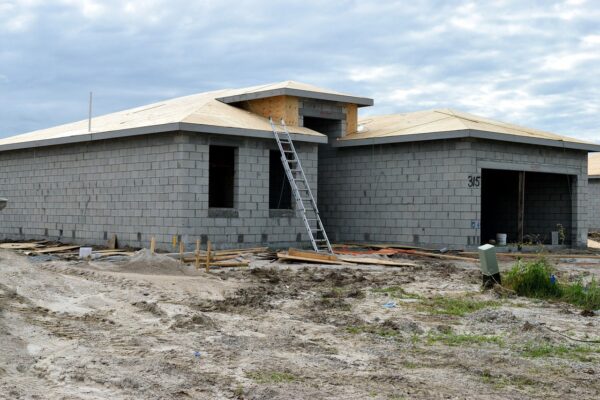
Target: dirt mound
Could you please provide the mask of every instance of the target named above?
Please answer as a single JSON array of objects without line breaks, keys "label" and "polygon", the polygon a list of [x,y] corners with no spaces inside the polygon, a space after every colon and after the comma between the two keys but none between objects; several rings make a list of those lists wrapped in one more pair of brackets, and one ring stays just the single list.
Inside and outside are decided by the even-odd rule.
[{"label": "dirt mound", "polygon": [[160,254],[152,253],[147,249],[143,249],[138,251],[124,263],[119,265],[119,270],[122,272],[131,272],[143,274],[155,274],[178,275],[197,275],[195,269],[187,265],[183,265],[178,261],[173,258]]}]

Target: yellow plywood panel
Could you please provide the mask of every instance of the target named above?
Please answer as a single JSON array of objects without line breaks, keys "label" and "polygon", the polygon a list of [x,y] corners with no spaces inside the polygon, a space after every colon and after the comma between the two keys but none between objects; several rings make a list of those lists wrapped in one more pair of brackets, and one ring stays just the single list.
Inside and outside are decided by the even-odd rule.
[{"label": "yellow plywood panel", "polygon": [[346,107],[346,134],[351,134],[357,132],[358,117],[357,114],[357,105],[355,104],[347,104]]},{"label": "yellow plywood panel", "polygon": [[588,175],[596,176],[600,176],[600,153],[593,153],[589,155],[588,164]]},{"label": "yellow plywood panel", "polygon": [[267,118],[271,117],[278,122],[283,118],[288,126],[298,126],[298,100],[296,97],[288,96],[274,96],[255,100],[247,101],[241,104],[243,108],[253,113]]},{"label": "yellow plywood panel", "polygon": [[587,144],[591,143],[572,138],[561,136],[551,133],[507,123],[488,119],[471,114],[449,109],[419,111],[410,113],[378,116],[371,116],[363,118],[359,121],[361,132],[350,132],[341,140],[349,140],[384,137],[422,134],[439,132],[462,131],[469,130],[490,132],[531,138],[553,140],[564,142]]}]

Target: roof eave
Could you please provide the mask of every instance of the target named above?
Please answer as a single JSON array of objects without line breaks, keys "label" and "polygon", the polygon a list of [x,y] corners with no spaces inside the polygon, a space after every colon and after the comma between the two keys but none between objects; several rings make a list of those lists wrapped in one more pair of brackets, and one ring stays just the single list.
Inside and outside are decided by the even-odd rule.
[{"label": "roof eave", "polygon": [[276,88],[278,89],[273,89],[256,92],[246,93],[236,95],[220,97],[215,99],[227,104],[228,104],[265,98],[285,95],[286,96],[291,96],[315,99],[319,100],[332,101],[344,103],[357,104],[359,107],[370,106],[374,105],[374,100],[370,98],[331,93],[317,92],[306,90],[291,88]]},{"label": "roof eave", "polygon": [[456,131],[437,132],[389,136],[359,139],[339,139],[332,143],[332,147],[351,147],[369,145],[387,144],[396,143],[404,143],[422,141],[426,141],[450,139],[469,137],[465,130],[458,130]]},{"label": "roof eave", "polygon": [[543,146],[554,147],[591,152],[600,151],[600,144],[573,142],[561,140],[539,138],[514,135],[494,132],[475,130],[469,130],[470,136],[477,138],[501,141]]},{"label": "roof eave", "polygon": [[[273,139],[273,132],[269,130],[254,130],[241,128],[225,127],[187,123],[169,123],[164,124],[94,133],[89,133],[78,135],[8,144],[0,145],[0,152],[15,150],[61,145],[131,137],[175,131],[183,131],[234,136]],[[315,143],[328,143],[328,138],[324,135],[319,136],[291,133],[291,136],[294,141]]]},{"label": "roof eave", "polygon": [[600,179],[600,174],[596,175],[588,175],[588,179]]},{"label": "roof eave", "polygon": [[[222,127],[217,126],[188,123],[180,123],[180,130],[183,131],[201,133],[207,133],[225,135],[257,138],[270,139],[274,139],[273,132],[270,130],[258,130],[242,128]],[[320,143],[324,144],[328,142],[328,137],[324,135],[309,135],[290,132],[290,135],[294,141],[314,143]]]},{"label": "roof eave", "polygon": [[581,143],[529,137],[492,132],[468,129],[461,130],[413,134],[407,135],[387,136],[371,138],[357,139],[343,139],[333,142],[331,146],[338,147],[348,147],[381,144],[400,143],[412,142],[464,138],[469,137],[507,142],[537,145],[577,150],[589,152],[595,152],[600,151],[600,145],[589,143]]}]

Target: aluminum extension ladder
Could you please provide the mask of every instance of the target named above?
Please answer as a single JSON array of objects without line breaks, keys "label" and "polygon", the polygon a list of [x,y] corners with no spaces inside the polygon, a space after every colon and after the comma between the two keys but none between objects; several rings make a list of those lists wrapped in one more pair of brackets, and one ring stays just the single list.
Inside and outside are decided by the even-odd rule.
[{"label": "aluminum extension ladder", "polygon": [[326,252],[333,255],[332,248],[320,217],[316,202],[314,198],[300,161],[284,120],[282,118],[279,130],[277,126],[270,117],[269,118],[276,142],[280,151],[282,163],[296,201],[297,209],[300,213],[305,226],[314,251],[319,252]]}]

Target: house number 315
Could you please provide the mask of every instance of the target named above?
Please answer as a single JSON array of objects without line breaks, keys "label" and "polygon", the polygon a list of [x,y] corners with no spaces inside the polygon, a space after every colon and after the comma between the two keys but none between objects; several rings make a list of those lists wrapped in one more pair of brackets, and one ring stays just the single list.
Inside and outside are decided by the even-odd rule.
[{"label": "house number 315", "polygon": [[472,175],[468,176],[468,187],[471,188],[475,187],[479,187],[481,183],[481,177],[479,176],[475,176]]}]

